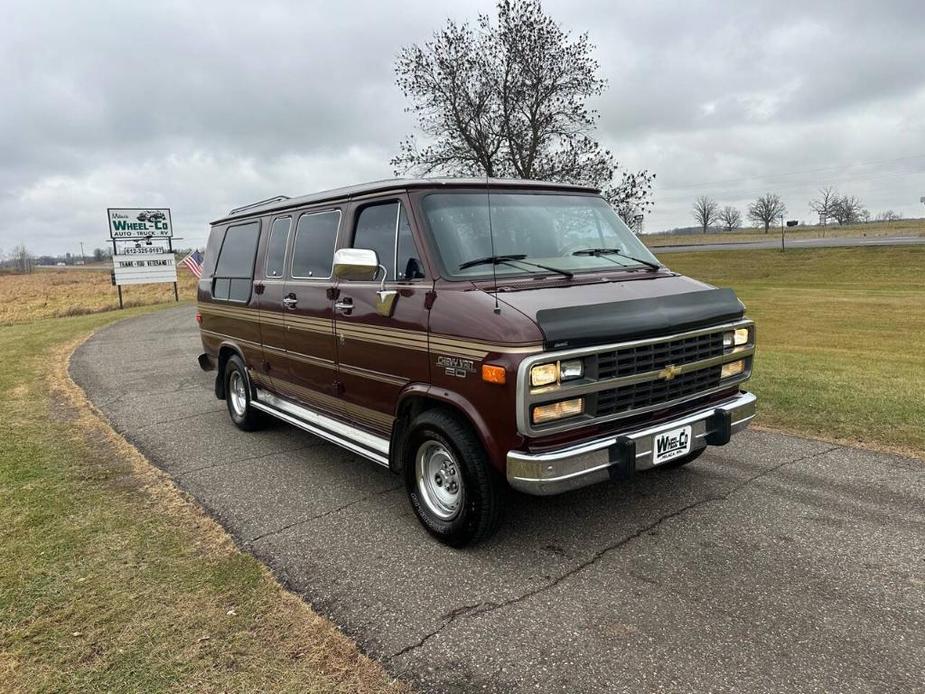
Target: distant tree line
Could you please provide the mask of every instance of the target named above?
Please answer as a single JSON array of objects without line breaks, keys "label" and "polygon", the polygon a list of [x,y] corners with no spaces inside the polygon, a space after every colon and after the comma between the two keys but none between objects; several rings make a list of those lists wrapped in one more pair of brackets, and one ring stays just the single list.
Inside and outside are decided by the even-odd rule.
[{"label": "distant tree line", "polygon": [[[825,226],[832,220],[839,225],[866,223],[872,220],[870,213],[858,196],[841,194],[833,187],[829,186],[820,190],[818,196],[809,202],[810,209],[819,216],[819,224]],[[692,216],[703,233],[716,228],[730,232],[742,227],[743,216],[737,208],[728,205],[721,208],[717,201],[704,194],[696,198],[692,210]],[[748,205],[746,215],[748,220],[768,234],[771,225],[782,218],[787,212],[787,208],[780,196],[774,193],[766,193]],[[892,222],[902,218],[901,214],[890,209],[876,215],[875,221]]]},{"label": "distant tree line", "polygon": [[[724,231],[731,232],[741,227],[743,218],[741,211],[735,207],[728,205],[721,208],[717,202],[708,196],[702,195],[695,200],[692,212],[695,220],[703,233],[718,226]],[[777,194],[767,193],[750,204],[747,209],[747,218],[758,226],[763,225],[766,234],[772,223],[786,213],[786,207]]]}]

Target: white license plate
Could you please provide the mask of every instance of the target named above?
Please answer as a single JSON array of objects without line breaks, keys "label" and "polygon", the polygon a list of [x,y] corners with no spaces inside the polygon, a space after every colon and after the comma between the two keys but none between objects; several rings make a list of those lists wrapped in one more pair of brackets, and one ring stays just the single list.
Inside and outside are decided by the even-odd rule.
[{"label": "white license plate", "polygon": [[686,426],[664,432],[655,436],[653,440],[653,465],[659,465],[676,458],[681,457],[690,452],[691,446],[692,430],[691,426]]}]

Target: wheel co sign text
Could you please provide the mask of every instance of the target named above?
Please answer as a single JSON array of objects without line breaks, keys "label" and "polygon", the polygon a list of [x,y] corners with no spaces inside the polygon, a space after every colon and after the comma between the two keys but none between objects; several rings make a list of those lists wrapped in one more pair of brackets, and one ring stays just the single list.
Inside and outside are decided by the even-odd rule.
[{"label": "wheel co sign text", "polygon": [[135,208],[108,208],[110,237],[114,239],[167,238],[172,237],[172,226],[169,209]]}]

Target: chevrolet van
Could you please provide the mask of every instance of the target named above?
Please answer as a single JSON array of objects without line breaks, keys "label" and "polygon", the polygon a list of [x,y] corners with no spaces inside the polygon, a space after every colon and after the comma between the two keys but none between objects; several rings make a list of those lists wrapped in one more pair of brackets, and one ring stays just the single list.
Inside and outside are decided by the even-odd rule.
[{"label": "chevrolet van", "polygon": [[233,210],[212,224],[198,295],[202,369],[216,370],[215,395],[226,401],[231,420],[242,430],[253,430],[270,415],[384,466],[403,478],[411,506],[425,528],[442,541],[457,547],[488,537],[499,525],[506,490],[549,496],[607,480],[624,480],[642,470],[682,466],[696,459],[709,446],[723,446],[755,416],[755,397],[742,388],[751,374],[756,330],[732,290],[716,288],[673,272],[648,251],[594,188],[529,181],[470,179],[392,179],[292,198],[282,196]]}]

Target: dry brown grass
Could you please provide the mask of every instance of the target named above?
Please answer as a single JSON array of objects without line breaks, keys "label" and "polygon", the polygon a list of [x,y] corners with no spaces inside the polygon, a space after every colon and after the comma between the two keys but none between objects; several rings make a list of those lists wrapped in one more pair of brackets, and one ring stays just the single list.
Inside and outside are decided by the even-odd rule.
[{"label": "dry brown grass", "polygon": [[[118,309],[118,296],[116,287],[111,286],[109,270],[65,268],[41,268],[28,275],[10,274],[0,275],[0,325],[9,325],[29,322],[43,319],[104,312]],[[174,301],[173,284],[152,284],[123,287],[123,299],[126,308]],[[195,299],[196,278],[182,266],[178,271],[178,288],[180,301]]]},{"label": "dry brown grass", "polygon": [[91,330],[114,320],[115,313],[43,321],[0,328],[0,351],[8,357],[0,371],[0,404],[8,414],[0,433],[0,551],[0,691],[197,691],[407,692],[405,684],[391,680],[380,665],[361,654],[354,643],[297,597],[284,590],[255,558],[241,552],[218,526],[102,419],[67,373],[67,355]]}]

